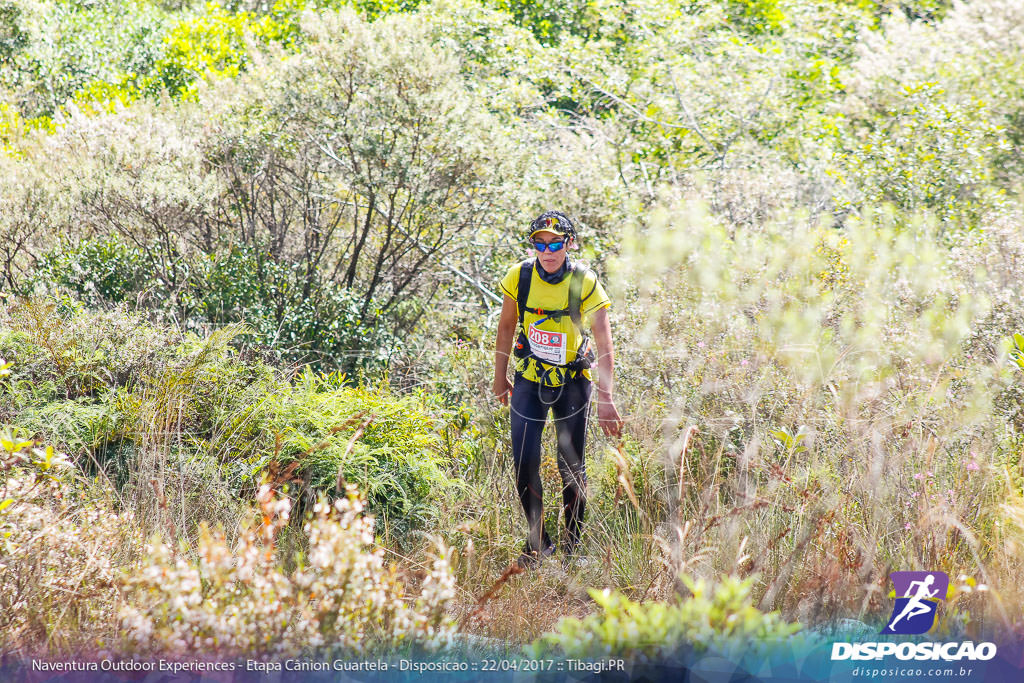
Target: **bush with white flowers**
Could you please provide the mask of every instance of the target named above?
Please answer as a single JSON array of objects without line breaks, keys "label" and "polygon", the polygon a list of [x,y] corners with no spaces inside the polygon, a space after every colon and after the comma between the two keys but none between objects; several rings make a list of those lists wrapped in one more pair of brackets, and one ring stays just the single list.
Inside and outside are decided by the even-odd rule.
[{"label": "bush with white flowers", "polygon": [[383,548],[374,548],[374,519],[363,515],[363,502],[350,485],[346,497],[331,503],[321,499],[303,528],[308,537],[308,551],[293,571],[285,568],[274,549],[278,533],[288,522],[292,506],[288,498],[278,498],[267,484],[257,494],[261,510],[261,523],[243,531],[233,548],[228,544],[223,533],[202,525],[195,558],[156,539],[148,546],[144,566],[125,582],[131,598],[120,614],[128,649],[147,653],[283,656],[310,650],[357,653],[412,647],[435,649],[450,643],[455,626],[447,608],[454,597],[454,581],[443,546],[439,548],[417,598],[408,597],[395,569],[387,565]]}]

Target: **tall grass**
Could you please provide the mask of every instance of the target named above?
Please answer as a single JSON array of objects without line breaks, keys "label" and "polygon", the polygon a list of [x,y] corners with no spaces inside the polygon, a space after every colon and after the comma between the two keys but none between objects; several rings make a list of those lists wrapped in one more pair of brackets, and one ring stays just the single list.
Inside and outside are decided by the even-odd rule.
[{"label": "tall grass", "polygon": [[[763,610],[781,609],[785,618],[815,625],[847,616],[872,622],[888,610],[888,571],[909,568],[937,569],[955,576],[952,604],[938,628],[953,635],[1011,628],[1019,619],[1020,468],[1018,431],[1022,380],[1006,339],[1023,317],[1016,301],[999,290],[1011,278],[1005,250],[1022,248],[995,227],[991,236],[961,235],[959,244],[944,244],[925,221],[886,213],[838,231],[790,216],[755,232],[734,235],[692,206],[653,214],[623,251],[619,266],[645,278],[613,277],[620,402],[628,418],[627,438],[610,442],[593,425],[588,459],[589,501],[582,566],[549,561],[536,574],[506,574],[524,533],[509,454],[507,413],[466,392],[471,408],[448,405],[431,433],[431,399],[389,399],[384,389],[354,391],[312,375],[285,383],[252,361],[242,362],[229,344],[236,329],[139,354],[132,373],[82,347],[104,343],[104,334],[74,336],[83,314],[43,308],[39,314],[72,323],[39,338],[34,318],[12,318],[2,343],[25,361],[5,382],[5,411],[40,427],[48,405],[79,406],[96,433],[73,442],[99,462],[98,440],[128,459],[122,478],[109,468],[113,507],[134,513],[129,525],[198,547],[202,519],[218,524],[232,537],[244,528],[245,504],[238,496],[273,458],[282,480],[327,489],[380,465],[378,451],[403,444],[380,486],[418,496],[432,515],[423,522],[457,548],[455,614],[464,630],[523,644],[551,630],[564,615],[585,616],[594,609],[587,588],[614,588],[635,601],[663,600],[687,589],[680,576],[751,578],[753,596]],[[445,476],[463,479],[455,496],[389,488],[417,467],[434,468],[422,482]],[[549,433],[542,468],[550,531],[558,528],[560,483]],[[481,345],[458,353],[466,381],[486,372],[490,353]],[[391,557],[416,575],[423,543],[391,544]],[[83,362],[105,381],[88,386],[66,381]],[[414,460],[431,450],[446,460]],[[61,616],[47,628],[67,633]],[[55,353],[68,367],[42,361]],[[95,417],[96,411],[114,416],[110,425]],[[123,452],[110,447],[118,438],[129,445]]]},{"label": "tall grass", "polygon": [[[635,224],[611,275],[620,407],[627,416],[627,438],[616,444],[593,427],[588,455],[589,501],[583,546],[590,563],[565,570],[549,561],[534,575],[511,575],[482,610],[472,600],[488,592],[514,557],[525,529],[512,478],[506,410],[487,403],[483,390],[476,404],[475,460],[467,466],[468,492],[448,518],[461,521],[449,537],[467,555],[456,571],[467,592],[467,627],[522,643],[552,627],[555,619],[536,606],[556,604],[562,614],[584,614],[593,608],[584,587],[614,588],[637,600],[668,599],[687,590],[679,576],[750,578],[757,606],[811,626],[849,618],[875,623],[889,614],[889,571],[904,569],[942,570],[954,581],[938,630],[953,635],[1003,632],[1020,620],[1017,507],[1022,479],[1019,432],[1023,374],[1009,358],[1011,334],[1024,325],[1024,306],[1005,289],[1015,276],[1012,264],[1024,245],[1004,231],[1010,217],[994,213],[985,232],[941,233],[927,216],[883,210],[837,228],[791,213],[755,230],[733,232],[695,204],[674,204]],[[554,465],[554,441],[549,433],[542,468],[549,532],[558,526],[561,483]],[[483,336],[475,351],[464,353],[461,366],[486,377],[490,354]]]},{"label": "tall grass", "polygon": [[[1013,572],[994,575],[990,565],[1009,561],[996,533],[1002,514],[997,502],[1021,464],[1012,422],[1020,404],[1008,395],[1022,380],[1007,359],[1005,341],[1024,311],[1018,302],[997,296],[1012,275],[999,264],[1000,240],[973,232],[941,240],[927,218],[882,211],[837,230],[792,214],[758,230],[732,234],[694,205],[680,205],[637,225],[618,272],[643,273],[619,291],[630,303],[622,321],[620,384],[630,395],[633,431],[648,451],[661,455],[671,509],[666,518],[677,530],[664,536],[691,572],[708,577],[722,573],[757,576],[761,608],[778,608],[809,623],[844,617],[872,620],[886,609],[887,572],[907,568],[941,570],[989,585],[997,604],[1017,590]],[[1005,627],[1004,614],[973,609],[970,618],[985,628]],[[636,411],[641,406],[663,405],[659,411]]]}]

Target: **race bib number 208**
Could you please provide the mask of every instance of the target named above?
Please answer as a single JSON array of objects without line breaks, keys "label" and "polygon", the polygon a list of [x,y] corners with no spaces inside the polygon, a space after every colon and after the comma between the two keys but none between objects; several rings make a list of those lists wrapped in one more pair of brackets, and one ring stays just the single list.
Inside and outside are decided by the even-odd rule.
[{"label": "race bib number 208", "polygon": [[531,324],[528,329],[528,338],[533,355],[539,360],[556,365],[564,365],[566,361],[567,334],[563,333],[543,331]]}]

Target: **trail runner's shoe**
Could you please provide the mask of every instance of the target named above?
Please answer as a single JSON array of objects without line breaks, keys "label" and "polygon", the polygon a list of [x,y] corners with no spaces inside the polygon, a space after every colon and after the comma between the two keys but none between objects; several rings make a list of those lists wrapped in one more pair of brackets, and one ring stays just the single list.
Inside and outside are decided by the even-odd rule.
[{"label": "trail runner's shoe", "polygon": [[531,569],[536,569],[544,558],[551,556],[555,553],[556,547],[554,544],[549,542],[539,554],[537,551],[528,549],[528,544],[524,545],[523,551],[515,563],[518,568],[526,570]]}]

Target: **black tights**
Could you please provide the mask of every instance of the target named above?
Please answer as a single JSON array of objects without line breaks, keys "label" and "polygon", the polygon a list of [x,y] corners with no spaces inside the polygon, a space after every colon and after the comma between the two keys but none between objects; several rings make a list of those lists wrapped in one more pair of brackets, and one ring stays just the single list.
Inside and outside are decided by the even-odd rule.
[{"label": "black tights", "polygon": [[553,411],[558,443],[558,466],[563,484],[562,491],[566,531],[562,550],[571,554],[579,541],[585,509],[586,483],[584,452],[592,385],[584,376],[571,379],[560,387],[544,387],[517,374],[511,398],[511,427],[513,459],[516,472],[517,490],[525,512],[529,529],[527,541],[527,551],[538,551],[550,544],[549,536],[543,526],[543,494],[540,474],[541,438],[549,407]]}]

